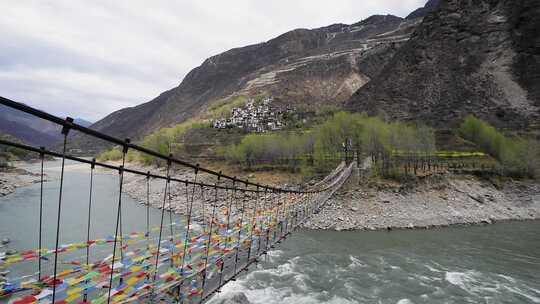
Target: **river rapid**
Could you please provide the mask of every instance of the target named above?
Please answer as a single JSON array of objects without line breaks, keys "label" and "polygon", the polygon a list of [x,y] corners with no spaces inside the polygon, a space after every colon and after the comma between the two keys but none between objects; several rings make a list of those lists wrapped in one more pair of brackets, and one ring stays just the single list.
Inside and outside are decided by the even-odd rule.
[{"label": "river rapid", "polygon": [[[540,303],[540,221],[502,223],[484,226],[447,228],[434,230],[400,230],[388,232],[361,232],[299,231],[275,249],[255,267],[236,281],[227,285],[209,303],[216,304],[236,293],[244,293],[250,303],[377,303],[386,304],[441,303]],[[37,248],[37,240],[40,184],[35,184],[28,187],[17,189],[15,193],[0,199],[0,239],[10,237],[11,243],[0,251],[10,249],[23,250]],[[84,166],[68,163],[63,199],[61,243],[85,241],[89,185],[89,170]],[[95,176],[91,238],[99,238],[114,234],[115,211],[118,198],[118,176],[114,174],[100,173]],[[46,163],[46,171],[51,181],[44,183],[44,244],[49,247],[54,246],[60,166],[58,161]],[[124,195],[123,223],[125,231],[144,232],[146,225],[146,207]],[[150,209],[151,226],[158,225],[161,211]],[[26,168],[35,172],[39,167],[34,165]]]},{"label": "river rapid", "polygon": [[266,263],[259,264],[257,268],[238,280],[224,287],[223,292],[209,303],[220,303],[220,298],[227,298],[229,293],[243,292],[251,303],[364,303],[400,304],[421,303],[540,303],[540,222],[513,222],[484,226],[447,228],[434,230],[405,230],[386,232],[359,232],[303,231],[289,239],[278,249],[270,253]]}]

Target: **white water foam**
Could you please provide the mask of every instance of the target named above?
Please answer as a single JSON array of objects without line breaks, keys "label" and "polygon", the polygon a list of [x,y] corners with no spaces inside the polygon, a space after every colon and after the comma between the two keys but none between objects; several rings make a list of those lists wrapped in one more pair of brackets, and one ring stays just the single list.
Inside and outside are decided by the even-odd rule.
[{"label": "white water foam", "polygon": [[477,281],[475,277],[477,273],[473,271],[467,271],[465,272],[446,272],[445,276],[445,280],[452,284],[457,286],[467,291],[471,290],[469,288],[471,284]]},{"label": "white water foam", "polygon": [[281,250],[271,250],[273,251],[268,251],[266,257],[267,257],[269,262],[272,263],[273,263],[283,255],[285,253]]},{"label": "white water foam", "polygon": [[229,293],[236,293],[240,292],[246,295],[250,303],[255,304],[277,304],[281,303],[286,304],[359,304],[358,302],[349,300],[335,296],[326,300],[320,299],[325,297],[326,292],[294,293],[290,287],[276,288],[272,286],[264,288],[254,289],[247,288],[245,282],[238,280],[240,281],[228,283],[223,289],[221,293],[217,295],[208,302],[210,304],[219,302],[221,298],[226,298]]},{"label": "white water foam", "polygon": [[[447,272],[445,278],[448,282],[456,286],[457,286],[471,294],[495,297],[503,293],[512,293],[521,297],[525,298],[533,303],[540,303],[540,291],[529,287],[525,285],[521,285],[518,281],[511,277],[499,274],[493,277],[488,276],[475,271],[468,271],[464,272]],[[506,283],[495,279],[500,278],[505,279]]]},{"label": "white water foam", "polygon": [[425,264],[424,266],[430,270],[431,272],[435,272],[438,273],[443,272],[443,271],[430,266],[430,265]]},{"label": "white water foam", "polygon": [[504,274],[499,274],[498,276],[512,283],[515,283],[516,281],[515,279],[509,276],[503,275]]},{"label": "white water foam", "polygon": [[[540,297],[535,296],[531,295],[527,293],[521,289],[517,287],[514,287],[504,286],[505,289],[508,290],[508,291],[526,298],[534,303],[540,303]],[[540,296],[540,292],[537,294]]]},{"label": "white water foam", "polygon": [[479,295],[483,294],[487,292],[492,294],[497,293],[499,288],[499,284],[495,282],[495,288],[479,273],[475,271],[466,271],[464,272],[446,272],[445,276],[445,280],[451,284],[457,286],[470,294],[475,295],[473,294]]},{"label": "white water foam", "polygon": [[349,255],[349,259],[351,262],[351,264],[349,264],[348,268],[352,269],[357,268],[365,268],[369,266],[356,257],[351,255]]},{"label": "white water foam", "polygon": [[414,302],[413,302],[409,299],[403,299],[399,300],[396,304],[414,304]]},{"label": "white water foam", "polygon": [[268,251],[267,255],[268,254],[271,257],[278,257],[282,256],[284,252],[281,250],[271,250],[273,251]]},{"label": "white water foam", "polygon": [[[307,275],[295,271],[295,269],[300,257],[295,257],[280,265],[275,268],[263,269],[258,269],[251,272],[241,279],[231,282],[223,287],[221,292],[211,299],[208,304],[217,303],[226,298],[231,294],[240,292],[245,294],[251,304],[276,304],[280,303],[289,304],[358,304],[358,302],[349,300],[338,296],[329,297],[328,292],[323,290],[312,291],[306,282],[308,279]],[[291,284],[283,286],[269,286],[260,280],[266,280],[268,276],[276,278],[284,282],[288,282],[292,280]],[[254,285],[253,282],[261,283]]]}]

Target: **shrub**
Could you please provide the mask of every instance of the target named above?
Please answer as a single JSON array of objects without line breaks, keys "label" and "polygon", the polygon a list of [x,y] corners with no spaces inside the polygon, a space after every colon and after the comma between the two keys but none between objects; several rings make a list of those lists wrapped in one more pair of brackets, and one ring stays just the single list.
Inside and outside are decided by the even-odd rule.
[{"label": "shrub", "polygon": [[101,162],[108,161],[117,161],[122,159],[122,151],[118,148],[114,148],[112,149],[104,152],[100,154],[97,158],[97,160]]},{"label": "shrub", "polygon": [[227,159],[233,162],[239,163],[244,165],[250,169],[257,165],[265,164],[269,164],[287,166],[294,170],[299,169],[303,162],[305,154],[307,149],[309,137],[302,135],[294,134],[290,135],[286,134],[252,134],[244,137],[239,144],[230,146],[221,150],[221,154]]},{"label": "shrub", "polygon": [[[171,153],[176,154],[182,150],[182,143],[184,139],[184,135],[191,129],[210,127],[210,123],[206,121],[191,120],[169,128],[164,128],[144,138],[141,145],[146,148],[157,152],[164,155],[167,155]],[[157,160],[152,156],[142,153],[137,157],[146,165],[154,163],[160,164],[163,162]]]},{"label": "shrub", "polygon": [[505,136],[488,123],[470,115],[464,121],[460,127],[459,131],[462,137],[478,145],[481,150],[489,154],[499,161],[501,171],[503,174],[522,177],[538,177],[540,165],[540,146],[537,140],[527,139],[517,136]]}]

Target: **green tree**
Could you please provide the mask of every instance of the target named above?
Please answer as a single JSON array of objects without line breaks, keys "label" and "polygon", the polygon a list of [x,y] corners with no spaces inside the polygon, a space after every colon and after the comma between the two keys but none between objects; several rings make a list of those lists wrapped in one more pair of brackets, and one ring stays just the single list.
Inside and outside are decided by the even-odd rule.
[{"label": "green tree", "polygon": [[537,177],[539,172],[540,152],[538,141],[517,136],[506,136],[488,123],[470,115],[464,121],[460,127],[459,131],[462,137],[471,141],[479,146],[482,151],[489,154],[499,161],[501,172],[508,175],[532,177]]}]

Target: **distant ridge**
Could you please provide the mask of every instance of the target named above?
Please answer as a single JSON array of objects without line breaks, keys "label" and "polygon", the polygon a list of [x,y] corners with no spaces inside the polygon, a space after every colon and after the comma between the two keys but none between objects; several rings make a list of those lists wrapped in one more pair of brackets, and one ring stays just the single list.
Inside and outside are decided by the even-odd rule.
[{"label": "distant ridge", "polygon": [[[28,114],[17,111],[5,106],[0,105],[0,134],[5,134],[16,138],[28,144],[39,146],[51,147],[54,146],[62,140],[61,132],[61,128],[54,124]],[[83,119],[77,118],[74,123],[89,127],[92,123]]]},{"label": "distant ridge", "polygon": [[55,125],[51,123],[35,117],[29,114],[23,113],[0,104],[0,133],[10,135],[26,143],[38,146],[44,146],[49,147],[54,145],[61,140],[60,129]]}]

